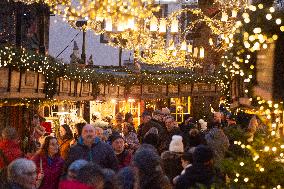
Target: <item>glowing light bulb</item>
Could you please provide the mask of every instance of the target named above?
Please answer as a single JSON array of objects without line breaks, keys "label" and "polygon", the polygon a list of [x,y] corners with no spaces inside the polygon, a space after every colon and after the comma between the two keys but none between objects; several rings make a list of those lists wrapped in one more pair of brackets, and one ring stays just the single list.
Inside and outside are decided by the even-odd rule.
[{"label": "glowing light bulb", "polygon": [[202,58],[202,60],[205,56],[205,52],[203,47],[201,47],[200,50],[200,58]]},{"label": "glowing light bulb", "polygon": [[266,17],[267,20],[271,20],[272,19],[272,15],[271,14],[267,14]]},{"label": "glowing light bulb", "polygon": [[261,31],[261,28],[257,27],[259,28],[254,28],[253,32],[256,34],[261,33],[262,29]]},{"label": "glowing light bulb", "polygon": [[236,9],[233,9],[232,12],[232,17],[235,18],[237,17],[237,13],[238,13]]},{"label": "glowing light bulb", "polygon": [[228,20],[228,14],[226,12],[222,12],[221,22],[222,21],[223,22],[227,22]]},{"label": "glowing light bulb", "polygon": [[190,44],[189,43],[187,50],[188,48],[188,52],[191,53],[193,52],[193,46]]},{"label": "glowing light bulb", "polygon": [[107,18],[106,20],[105,18],[105,30],[108,31],[112,31],[113,27],[112,29],[112,19],[111,18]]},{"label": "glowing light bulb", "polygon": [[193,57],[197,58],[198,56],[198,47],[195,47],[193,53]]},{"label": "glowing light bulb", "polygon": [[174,18],[171,23],[171,31],[170,29],[171,33],[177,33],[178,31],[178,23],[179,25],[177,18]]},{"label": "glowing light bulb", "polygon": [[181,46],[180,50],[185,51],[187,50],[187,45],[186,41],[183,41],[181,45]]},{"label": "glowing light bulb", "polygon": [[277,20],[276,18],[276,24],[279,25],[283,22],[282,21],[279,17]]},{"label": "glowing light bulb", "polygon": [[159,29],[159,33],[166,33],[166,29],[167,25],[165,18],[162,18],[160,21]]},{"label": "glowing light bulb", "polygon": [[264,151],[267,152],[271,149],[267,146],[265,146]]},{"label": "glowing light bulb", "polygon": [[153,16],[150,21],[150,31],[152,32],[156,32],[158,29],[158,19],[154,16]]}]

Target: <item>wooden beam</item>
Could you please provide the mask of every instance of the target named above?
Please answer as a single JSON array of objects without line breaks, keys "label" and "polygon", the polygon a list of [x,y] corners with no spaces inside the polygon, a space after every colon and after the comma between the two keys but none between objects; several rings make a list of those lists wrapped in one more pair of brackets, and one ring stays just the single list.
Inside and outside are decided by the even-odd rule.
[{"label": "wooden beam", "polygon": [[8,68],[8,81],[7,92],[10,92],[11,90],[11,81],[12,69],[10,68]]}]

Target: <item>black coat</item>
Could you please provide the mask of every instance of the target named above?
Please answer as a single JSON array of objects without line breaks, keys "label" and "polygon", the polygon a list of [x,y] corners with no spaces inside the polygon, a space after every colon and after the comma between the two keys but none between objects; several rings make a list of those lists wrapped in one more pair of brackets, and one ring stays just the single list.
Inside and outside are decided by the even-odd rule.
[{"label": "black coat", "polygon": [[204,166],[203,164],[196,164],[190,167],[185,170],[185,174],[181,175],[177,181],[176,188],[177,189],[182,189],[199,188],[198,185],[205,186],[203,187],[209,188],[214,181],[216,174],[213,167]]},{"label": "black coat", "polygon": [[162,164],[162,166],[166,175],[170,180],[172,183],[173,178],[179,175],[183,169],[181,162],[181,157],[183,153],[179,153],[168,151],[166,151],[161,154]]},{"label": "black coat", "polygon": [[66,167],[67,169],[69,165],[76,160],[83,159],[92,162],[96,163],[102,167],[103,168],[109,168],[115,170],[119,169],[118,168],[118,162],[116,158],[115,154],[111,146],[110,145],[100,141],[96,141],[92,146],[91,148],[83,144],[82,139],[79,139],[78,143],[70,148],[66,162]]},{"label": "black coat", "polygon": [[171,131],[166,131],[160,138],[160,152],[163,152],[169,150],[169,146],[172,139],[172,136],[177,135],[183,136],[182,135],[182,133],[178,127],[174,127]]}]

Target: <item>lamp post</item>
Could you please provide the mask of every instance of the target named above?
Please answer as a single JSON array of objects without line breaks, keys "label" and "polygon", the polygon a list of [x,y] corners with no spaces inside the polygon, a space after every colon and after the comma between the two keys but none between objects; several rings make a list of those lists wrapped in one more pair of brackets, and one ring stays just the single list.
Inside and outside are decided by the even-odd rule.
[{"label": "lamp post", "polygon": [[87,21],[83,20],[81,21],[77,21],[76,24],[77,27],[81,27],[83,32],[83,39],[82,48],[82,52],[81,57],[83,65],[84,64],[86,64],[86,38],[85,40],[86,34],[86,29],[84,27],[87,23]]}]

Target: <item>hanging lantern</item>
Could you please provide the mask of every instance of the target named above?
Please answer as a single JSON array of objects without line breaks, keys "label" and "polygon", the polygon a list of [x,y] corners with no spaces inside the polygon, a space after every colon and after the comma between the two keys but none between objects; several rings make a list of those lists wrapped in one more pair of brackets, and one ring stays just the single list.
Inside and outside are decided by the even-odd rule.
[{"label": "hanging lantern", "polygon": [[161,18],[159,28],[159,33],[166,33],[166,31],[167,23],[165,18]]},{"label": "hanging lantern", "polygon": [[193,46],[190,44],[189,43],[187,50],[190,54],[191,53],[193,52]]},{"label": "hanging lantern", "polygon": [[193,57],[197,58],[198,56],[198,47],[195,47],[194,50]]},{"label": "hanging lantern", "polygon": [[158,19],[154,16],[153,16],[150,21],[150,31],[152,32],[156,32],[158,29]]},{"label": "hanging lantern", "polygon": [[210,46],[213,46],[214,45],[212,37],[211,39],[210,37],[209,42]]},{"label": "hanging lantern", "polygon": [[205,52],[203,47],[201,47],[200,50],[200,57],[202,60],[205,56]]},{"label": "hanging lantern", "polygon": [[126,21],[124,20],[120,20],[118,23],[117,27],[117,31],[120,32],[124,31],[126,29],[127,25]]},{"label": "hanging lantern", "polygon": [[232,12],[232,17],[235,18],[236,18],[238,13],[236,9],[233,9]]},{"label": "hanging lantern", "polygon": [[112,25],[112,19],[111,18],[107,18],[106,20],[105,18],[105,30],[109,32],[111,32],[113,30]]},{"label": "hanging lantern", "polygon": [[184,40],[181,45],[181,46],[180,50],[185,51],[187,50],[187,45],[185,40]]},{"label": "hanging lantern", "polygon": [[178,33],[178,29],[179,23],[177,19],[175,18],[174,18],[171,23],[171,33]]},{"label": "hanging lantern", "polygon": [[227,22],[228,20],[228,14],[226,12],[222,12],[221,22],[222,21],[223,22]]},{"label": "hanging lantern", "polygon": [[133,30],[135,29],[135,21],[133,16],[132,18],[128,19],[128,23],[127,28]]}]

